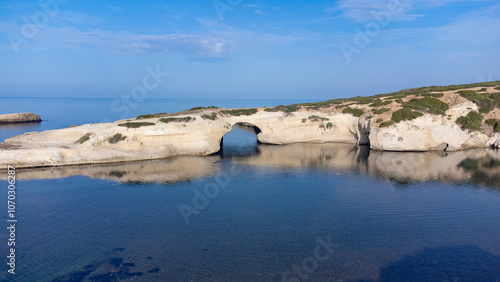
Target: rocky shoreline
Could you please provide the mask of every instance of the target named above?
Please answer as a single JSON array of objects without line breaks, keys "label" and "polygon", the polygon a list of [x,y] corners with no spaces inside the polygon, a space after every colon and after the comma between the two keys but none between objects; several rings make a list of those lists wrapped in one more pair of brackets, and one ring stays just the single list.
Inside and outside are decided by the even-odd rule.
[{"label": "rocky shoreline", "polygon": [[212,107],[200,107],[174,114],[152,114],[111,123],[91,124],[62,129],[28,133],[5,140],[0,146],[0,166],[35,167],[105,163],[159,159],[177,156],[206,156],[219,151],[222,138],[237,124],[254,128],[260,143],[280,145],[296,143],[342,143],[370,145],[371,150],[398,151],[457,151],[475,148],[499,147],[500,139],[500,103],[499,82],[485,87],[472,85],[431,88],[406,90],[394,93],[374,96],[331,100],[325,102],[300,104],[267,108],[223,109]]}]

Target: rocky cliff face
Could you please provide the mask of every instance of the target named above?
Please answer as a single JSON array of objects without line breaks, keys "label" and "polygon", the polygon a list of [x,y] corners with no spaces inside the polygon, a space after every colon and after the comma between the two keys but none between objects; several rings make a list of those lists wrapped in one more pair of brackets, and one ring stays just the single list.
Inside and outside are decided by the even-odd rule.
[{"label": "rocky cliff face", "polygon": [[398,151],[455,151],[476,148],[481,148],[494,146],[498,147],[500,140],[500,134],[488,134],[484,132],[463,130],[455,123],[444,117],[427,114],[414,120],[401,122],[390,127],[384,128],[376,127],[372,128],[369,136],[371,148],[375,150]]},{"label": "rocky cliff face", "polygon": [[450,151],[497,146],[500,142],[500,109],[493,103],[500,103],[500,96],[496,95],[497,86],[479,89],[482,94],[472,90],[466,93],[474,96],[463,95],[454,89],[440,94],[429,90],[423,94],[419,92],[388,94],[384,96],[361,97],[317,103],[254,109],[236,109],[228,110],[215,108],[190,110],[183,113],[146,115],[134,119],[102,124],[92,124],[57,130],[29,133],[11,138],[0,144],[0,168],[9,165],[25,167],[71,165],[159,159],[175,156],[204,156],[219,152],[221,139],[235,125],[242,124],[256,128],[258,141],[265,144],[318,143],[331,143],[370,144],[371,149],[393,151]]},{"label": "rocky cliff face", "polygon": [[0,115],[0,124],[5,123],[13,123],[32,122],[37,122],[41,121],[41,120],[40,116],[32,113],[17,113],[13,114],[6,114]]},{"label": "rocky cliff face", "polygon": [[214,111],[200,111],[167,117],[157,117],[103,124],[92,124],[62,129],[28,133],[8,139],[0,145],[0,166],[11,165],[17,167],[33,167],[101,163],[157,159],[183,155],[196,156],[210,155],[219,151],[221,139],[236,124],[244,124],[257,127],[259,132],[257,136],[260,142],[271,144],[284,144],[302,142],[324,143],[329,142],[342,142],[356,144],[368,144],[369,121],[348,115],[305,111],[292,114],[287,114],[280,112],[269,112],[259,109],[258,113],[248,116],[237,116],[225,115],[217,111],[217,117],[212,120],[201,117],[211,115]]}]

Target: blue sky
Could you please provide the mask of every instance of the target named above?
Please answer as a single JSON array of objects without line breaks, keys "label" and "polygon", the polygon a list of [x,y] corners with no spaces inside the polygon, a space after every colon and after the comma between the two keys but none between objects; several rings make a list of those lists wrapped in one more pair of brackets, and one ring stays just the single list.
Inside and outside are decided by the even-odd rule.
[{"label": "blue sky", "polygon": [[[500,79],[500,1],[412,0],[268,1],[224,0],[194,1],[103,1],[73,0],[13,1],[0,0],[0,97],[119,97],[143,85],[145,78],[149,83],[147,98],[254,98],[316,100],[383,93],[412,87],[457,84]],[[149,81],[147,67],[169,74],[156,81]]]}]

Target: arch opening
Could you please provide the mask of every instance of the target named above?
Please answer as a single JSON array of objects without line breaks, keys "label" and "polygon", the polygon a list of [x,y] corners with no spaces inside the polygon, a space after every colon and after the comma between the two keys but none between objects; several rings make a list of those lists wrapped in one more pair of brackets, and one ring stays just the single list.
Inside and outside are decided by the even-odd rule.
[{"label": "arch opening", "polygon": [[257,138],[257,135],[262,131],[258,127],[252,124],[244,122],[238,122],[233,125],[231,131],[227,133],[221,138],[219,155],[223,158],[244,157],[258,154],[259,152],[258,146],[260,143]]}]

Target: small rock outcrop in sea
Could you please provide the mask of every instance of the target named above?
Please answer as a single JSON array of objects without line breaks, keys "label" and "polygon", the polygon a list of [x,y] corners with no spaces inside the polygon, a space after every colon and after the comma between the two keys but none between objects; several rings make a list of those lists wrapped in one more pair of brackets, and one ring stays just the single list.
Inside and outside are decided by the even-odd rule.
[{"label": "small rock outcrop in sea", "polygon": [[199,107],[183,112],[168,114],[164,113],[144,115],[136,118],[109,123],[91,124],[62,129],[28,133],[13,137],[0,144],[0,168],[9,165],[20,167],[53,166],[118,162],[167,158],[174,156],[206,156],[219,151],[222,137],[236,125],[254,127],[259,143],[280,145],[296,143],[332,143],[369,144],[371,149],[389,151],[457,151],[475,148],[497,147],[500,142],[500,81],[476,84],[430,87],[411,89],[368,97],[358,97],[267,108],[222,109],[215,107]]},{"label": "small rock outcrop in sea", "polygon": [[13,123],[35,122],[40,122],[41,120],[40,116],[33,113],[16,113],[12,114],[4,114],[0,115],[0,124]]}]

